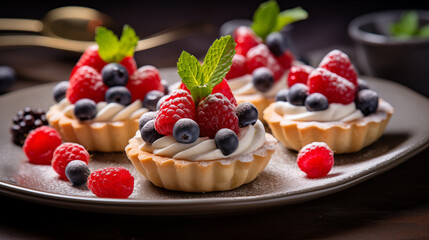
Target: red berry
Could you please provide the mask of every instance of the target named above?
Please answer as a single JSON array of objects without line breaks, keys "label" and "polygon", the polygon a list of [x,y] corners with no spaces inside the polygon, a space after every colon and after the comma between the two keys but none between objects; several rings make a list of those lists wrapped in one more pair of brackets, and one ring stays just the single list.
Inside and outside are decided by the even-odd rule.
[{"label": "red berry", "polygon": [[334,154],[327,144],[323,142],[314,142],[305,146],[300,150],[297,158],[297,162],[298,166],[301,170],[307,174],[308,178],[318,178],[326,176],[330,171],[334,163]]},{"label": "red berry", "polygon": [[309,88],[309,94],[317,92],[322,94],[328,98],[328,103],[335,103],[348,104],[354,101],[356,89],[355,85],[346,79],[323,68],[317,68],[310,74],[308,79],[307,84]]},{"label": "red berry", "polygon": [[104,101],[105,93],[108,87],[103,83],[102,79],[101,74],[97,72],[94,68],[87,66],[83,66],[77,70],[69,82],[69,86],[65,95],[72,104],[83,98],[87,98],[92,100],[96,102]]},{"label": "red berry", "polygon": [[137,69],[137,66],[134,57],[130,56],[126,56],[122,61],[118,62],[125,67],[127,69],[129,76],[132,76]]},{"label": "red berry", "polygon": [[353,83],[356,87],[358,86],[357,79],[357,75],[356,71],[349,58],[346,54],[339,50],[333,50],[327,54],[322,60],[319,65],[319,67],[324,68],[348,80]]},{"label": "red berry", "polygon": [[227,74],[225,78],[229,80],[230,79],[236,78],[244,75],[248,73],[246,65],[246,59],[244,56],[237,54],[235,54],[232,60],[232,64],[230,70]]},{"label": "red berry", "polygon": [[130,92],[132,97],[132,102],[139,99],[139,100],[143,101],[144,97],[149,91],[154,90],[163,91],[164,88],[161,82],[161,78],[158,69],[149,65],[141,67],[136,71],[131,76],[126,86]]},{"label": "red berry", "polygon": [[239,26],[234,32],[234,38],[236,45],[236,53],[240,55],[246,56],[247,52],[253,47],[257,45],[263,41],[253,32],[251,28],[244,26]]},{"label": "red berry", "polygon": [[308,84],[307,83],[308,78],[309,74],[315,69],[313,67],[306,65],[301,65],[299,66],[295,66],[291,67],[288,77],[287,82],[288,80],[288,86],[290,87],[295,84],[298,83]]},{"label": "red berry", "polygon": [[30,163],[37,164],[42,164],[47,165],[51,164],[53,154],[55,150],[61,143],[61,137],[59,133],[53,128],[48,126],[43,126],[31,131],[25,140],[23,147],[23,149],[28,158]]},{"label": "red berry", "polygon": [[111,167],[102,169],[92,172],[88,178],[87,183],[88,188],[98,197],[111,198],[128,198],[132,194],[134,187],[134,178],[126,168],[120,167]]},{"label": "red berry", "polygon": [[91,45],[93,46],[88,47],[82,55],[72,70],[70,77],[71,80],[73,76],[78,69],[84,66],[89,66],[95,69],[97,72],[101,72],[102,68],[108,63],[101,59],[98,52],[98,45]]},{"label": "red berry", "polygon": [[67,142],[62,144],[56,148],[53,154],[52,165],[53,169],[59,174],[61,179],[67,180],[67,178],[65,174],[65,169],[69,162],[73,161],[74,160],[80,160],[88,164],[90,157],[90,156],[87,150],[81,145],[74,143]]},{"label": "red berry", "polygon": [[274,79],[275,81],[279,80],[282,76],[284,74],[285,70],[277,61],[274,56],[265,44],[260,44],[248,50],[246,57],[246,64],[247,68],[251,74],[255,69],[262,67],[266,67],[272,71],[273,73]]},{"label": "red berry", "polygon": [[292,67],[292,63],[294,59],[294,55],[288,50],[286,50],[283,54],[277,57],[275,57],[279,63],[283,68],[287,70],[291,68]]},{"label": "red berry", "polygon": [[167,96],[163,103],[160,106],[155,122],[155,128],[158,133],[165,135],[171,135],[173,130],[174,125],[179,119],[184,118],[189,118],[195,120],[195,104],[192,98],[191,94],[184,90],[175,90],[171,95]]},{"label": "red berry", "polygon": [[[222,82],[215,86],[212,91],[211,94],[217,93],[221,93],[226,97],[227,97],[230,102],[235,106],[239,105],[238,104],[230,88],[226,79],[223,79]],[[179,89],[181,89],[186,90],[189,94],[190,92],[184,83],[182,82],[179,87]]]},{"label": "red berry", "polygon": [[210,95],[198,104],[197,109],[197,122],[200,127],[200,136],[207,136],[213,139],[219,129],[226,128],[233,130],[237,134],[239,133],[238,118],[235,112],[235,106],[224,96],[220,93],[216,93]]}]

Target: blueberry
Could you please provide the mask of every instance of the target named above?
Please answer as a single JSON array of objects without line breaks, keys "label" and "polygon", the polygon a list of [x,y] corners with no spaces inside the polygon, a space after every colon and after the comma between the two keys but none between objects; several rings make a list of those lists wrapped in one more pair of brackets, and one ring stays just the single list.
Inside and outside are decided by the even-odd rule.
[{"label": "blueberry", "polygon": [[101,73],[104,84],[108,86],[108,87],[119,86],[124,86],[127,84],[129,75],[127,69],[122,65],[118,63],[110,63],[103,67]]},{"label": "blueberry", "polygon": [[157,132],[155,128],[155,120],[149,120],[141,129],[141,136],[144,141],[151,144],[158,139],[162,137],[163,137],[163,135]]},{"label": "blueberry", "polygon": [[287,98],[288,102],[293,105],[300,106],[304,106],[305,100],[308,95],[308,87],[304,84],[300,83],[296,83],[290,87],[289,92]]},{"label": "blueberry", "polygon": [[319,93],[311,93],[305,100],[305,105],[307,110],[310,111],[321,111],[327,109],[329,106],[328,100],[323,94]]},{"label": "blueberry", "polygon": [[149,112],[147,112],[142,115],[139,120],[139,129],[142,129],[143,127],[148,121],[156,119],[157,116],[157,112],[151,111]]},{"label": "blueberry", "polygon": [[5,91],[12,86],[15,81],[16,77],[14,69],[10,67],[6,66],[0,66],[0,92],[4,92]]},{"label": "blueberry", "polygon": [[280,32],[273,32],[267,36],[265,42],[267,46],[270,50],[275,56],[280,56],[283,54],[287,47],[286,44],[286,42],[283,36]]},{"label": "blueberry", "polygon": [[86,184],[89,174],[90,176],[90,171],[87,165],[84,161],[78,160],[74,160],[70,162],[66,165],[65,171],[65,175],[74,186],[78,186]]},{"label": "blueberry", "polygon": [[287,102],[287,98],[289,90],[287,89],[282,89],[278,92],[277,93],[275,97],[275,101],[282,101]]},{"label": "blueberry", "polygon": [[198,138],[200,133],[200,129],[198,125],[194,120],[187,118],[182,118],[177,121],[174,125],[173,130],[173,135],[175,139],[179,142],[184,143],[191,143],[195,142]]},{"label": "blueberry", "polygon": [[272,71],[265,67],[260,67],[253,71],[252,78],[253,84],[257,90],[261,92],[265,92],[269,90],[274,84],[274,79]]},{"label": "blueberry", "polygon": [[247,102],[243,102],[245,103],[240,103],[237,107],[235,111],[238,118],[239,128],[244,127],[251,124],[254,125],[258,119],[258,111],[256,107],[251,103]]},{"label": "blueberry", "polygon": [[105,101],[109,103],[117,103],[126,106],[130,104],[131,102],[131,94],[127,88],[122,86],[116,86],[108,89],[105,94]]},{"label": "blueberry", "polygon": [[363,114],[365,116],[367,116],[377,111],[379,99],[378,94],[374,91],[369,89],[365,89],[358,92],[355,99],[356,108],[360,110]]},{"label": "blueberry", "polygon": [[225,128],[219,130],[218,131],[215,136],[215,143],[217,148],[221,150],[222,154],[226,156],[232,153],[237,149],[239,142],[238,138],[235,132],[229,129]]},{"label": "blueberry", "polygon": [[369,85],[368,84],[365,80],[361,79],[358,79],[358,88],[357,92],[358,92],[365,89],[370,89]]},{"label": "blueberry", "polygon": [[65,98],[66,94],[66,92],[69,86],[69,82],[67,81],[60,81],[53,89],[53,95],[54,99],[57,103],[61,101],[61,100]]},{"label": "blueberry", "polygon": [[163,91],[164,95],[168,95],[170,91],[169,90],[169,86],[167,81],[163,79],[161,80],[161,84],[162,84],[164,89]]},{"label": "blueberry", "polygon": [[143,102],[143,106],[151,111],[155,111],[157,108],[157,104],[160,99],[164,96],[164,93],[160,91],[156,90],[151,90],[146,94],[144,99]]},{"label": "blueberry", "polygon": [[94,119],[97,113],[97,109],[96,104],[93,100],[84,98],[79,100],[75,103],[74,112],[75,117],[81,121],[84,121]]}]

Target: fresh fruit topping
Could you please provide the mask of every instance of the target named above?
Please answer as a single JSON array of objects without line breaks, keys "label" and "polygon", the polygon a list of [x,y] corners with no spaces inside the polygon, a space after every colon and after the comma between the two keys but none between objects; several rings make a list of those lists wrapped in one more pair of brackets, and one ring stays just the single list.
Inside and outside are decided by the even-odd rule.
[{"label": "fresh fruit topping", "polygon": [[83,66],[77,70],[73,76],[70,80],[70,85],[66,92],[66,96],[70,102],[70,103],[74,104],[80,99],[86,98],[91,99],[96,102],[103,101],[107,87],[102,81],[101,74],[97,72],[94,68],[87,66]]},{"label": "fresh fruit topping", "polygon": [[323,95],[319,93],[311,93],[305,100],[305,105],[307,110],[310,111],[321,111],[327,109],[329,106],[328,99]]},{"label": "fresh fruit topping", "polygon": [[158,69],[149,65],[141,67],[130,77],[128,82],[126,86],[129,90],[131,92],[132,98],[131,102],[134,102],[135,100],[139,100],[143,101],[144,97],[149,91],[154,90],[163,91],[164,88],[161,82],[161,78]]},{"label": "fresh fruit topping", "polygon": [[89,120],[94,119],[97,113],[97,109],[96,104],[93,100],[84,98],[79,100],[75,103],[74,112],[75,117],[79,120],[81,121],[85,121]]},{"label": "fresh fruit topping", "polygon": [[306,65],[301,65],[299,66],[295,66],[291,67],[290,71],[288,75],[288,80],[287,78],[288,86],[290,87],[297,83],[300,83],[307,84],[307,81],[310,74],[314,69],[313,67]]},{"label": "fresh fruit topping", "polygon": [[288,92],[289,94],[289,89],[282,89],[278,91],[275,97],[275,101],[282,101],[287,102]]},{"label": "fresh fruit topping", "polygon": [[126,87],[122,86],[114,86],[116,87],[111,87],[106,91],[105,96],[105,101],[108,103],[117,103],[126,106],[130,104],[131,102],[131,94],[129,90]]},{"label": "fresh fruit topping", "polygon": [[287,100],[290,104],[298,106],[304,106],[306,98],[307,98],[308,94],[308,89],[307,85],[300,83],[296,83],[298,84],[294,84],[289,90],[288,93]]},{"label": "fresh fruit topping", "polygon": [[23,145],[26,138],[31,130],[35,129],[44,125],[48,125],[49,124],[44,111],[41,109],[33,110],[28,107],[24,108],[24,109],[17,112],[16,116],[13,117],[12,121],[12,125],[10,129],[12,136],[12,141],[19,146]]},{"label": "fresh fruit topping", "polygon": [[143,101],[143,107],[147,108],[150,111],[155,111],[157,107],[158,102],[164,95],[164,93],[160,91],[156,90],[150,90],[146,95]]},{"label": "fresh fruit topping", "polygon": [[287,49],[286,42],[283,36],[280,32],[272,32],[274,33],[270,33],[265,40],[265,43],[272,53],[276,56],[282,56],[286,49]]},{"label": "fresh fruit topping", "polygon": [[151,144],[158,139],[164,136],[158,132],[155,128],[155,120],[149,120],[148,122],[144,124],[140,131],[142,139],[146,142]]},{"label": "fresh fruit topping", "polygon": [[[212,91],[211,94],[217,93],[221,93],[222,94],[229,99],[231,103],[235,106],[237,106],[237,102],[232,92],[231,88],[230,88],[226,79],[223,79],[222,82],[215,86]],[[183,82],[182,82],[178,89],[182,89],[187,91],[190,93],[189,89],[186,86]]]},{"label": "fresh fruit topping", "polygon": [[71,80],[77,70],[84,66],[89,66],[96,70],[97,72],[101,72],[102,68],[107,64],[106,62],[102,60],[98,52],[99,48],[97,45],[93,45],[89,47],[88,47],[82,55],[72,70],[70,77]]},{"label": "fresh fruit topping", "polygon": [[356,107],[358,109],[362,112],[364,116],[367,116],[377,111],[379,100],[378,94],[374,91],[369,89],[366,89],[362,90],[357,93],[355,101]]},{"label": "fresh fruit topping", "polygon": [[262,40],[253,32],[251,28],[244,26],[240,26],[235,30],[234,35],[234,40],[236,44],[236,53],[240,55],[246,56],[247,52],[252,48],[256,46],[261,43],[262,43]]},{"label": "fresh fruit topping", "polygon": [[238,118],[235,113],[235,107],[226,97],[219,93],[215,93],[210,95],[198,104],[197,109],[197,122],[200,127],[200,136],[207,136],[211,138],[214,138],[217,131],[223,128],[227,128],[232,130],[238,134],[239,130],[238,122]]},{"label": "fresh fruit topping", "polygon": [[163,95],[168,95],[170,91],[169,88],[169,86],[167,80],[162,79],[161,82],[161,83],[163,86],[163,91],[161,91],[165,94]]},{"label": "fresh fruit topping", "polygon": [[111,198],[128,198],[132,194],[134,187],[134,178],[126,168],[120,167],[111,167],[107,168],[101,169],[92,172],[89,177],[87,183],[88,188],[98,197]]},{"label": "fresh fruit topping", "polygon": [[275,81],[279,80],[282,76],[283,75],[285,70],[284,69],[277,61],[273,55],[265,44],[260,44],[248,50],[246,57],[246,64],[247,68],[251,74],[252,72],[258,68],[263,67],[265,67],[271,70],[273,74],[274,78]]},{"label": "fresh fruit topping", "polygon": [[0,93],[2,93],[4,92],[12,86],[16,79],[16,77],[15,70],[12,68],[8,66],[0,66]]},{"label": "fresh fruit topping", "polygon": [[323,68],[316,68],[310,75],[307,84],[309,88],[309,93],[311,94],[317,92],[321,93],[327,98],[329,103],[335,103],[348,104],[354,101],[356,89],[355,85],[346,79]]},{"label": "fresh fruit topping", "polygon": [[87,164],[83,161],[79,160],[74,160],[67,164],[67,165],[65,169],[65,174],[68,180],[75,186],[79,186],[83,185],[87,183],[87,180],[90,174],[90,171]]},{"label": "fresh fruit topping", "polygon": [[59,133],[53,128],[48,126],[42,126],[31,131],[28,135],[24,142],[23,149],[25,153],[28,158],[30,163],[47,165],[51,164],[53,154],[55,150],[61,143],[61,137]]},{"label": "fresh fruit topping", "polygon": [[293,54],[288,50],[286,50],[282,55],[275,57],[278,63],[286,70],[290,69],[292,66],[293,61],[295,58]]},{"label": "fresh fruit topping", "polygon": [[139,129],[141,130],[145,124],[151,120],[155,120],[157,115],[157,112],[153,111],[148,111],[150,112],[147,112],[141,115],[141,117],[139,119]]},{"label": "fresh fruit topping", "polygon": [[260,67],[256,69],[255,69],[252,74],[252,82],[254,86],[258,91],[262,92],[266,92],[270,89],[271,89],[274,84],[274,79],[273,74],[271,70],[265,67]]},{"label": "fresh fruit topping", "polygon": [[225,77],[227,80],[239,77],[244,75],[248,73],[246,65],[246,60],[245,56],[237,54],[235,54],[232,60],[232,64],[230,70]]},{"label": "fresh fruit topping", "polygon": [[226,156],[234,152],[237,148],[239,144],[239,140],[236,133],[230,129],[226,128],[225,128],[218,130],[214,138],[215,142],[217,148],[221,150],[222,154]]},{"label": "fresh fruit topping", "polygon": [[334,163],[334,156],[333,152],[326,143],[322,142],[313,142],[303,147],[299,152],[297,160],[298,167],[307,174],[308,178],[320,178],[326,176],[330,171]]},{"label": "fresh fruit topping", "polygon": [[358,80],[358,88],[357,92],[358,92],[365,89],[370,89],[369,84],[367,83],[368,82],[362,79],[358,79],[357,82]]},{"label": "fresh fruit topping", "polygon": [[155,123],[155,127],[158,132],[163,135],[171,135],[173,130],[174,125],[178,120],[182,118],[186,118],[195,119],[195,104],[191,95],[187,91],[183,90],[177,90],[167,97],[161,105]]},{"label": "fresh fruit topping", "polygon": [[52,162],[52,166],[54,170],[58,173],[61,179],[66,180],[67,178],[65,171],[66,168],[69,163],[74,160],[78,160],[82,161],[86,164],[88,164],[90,157],[88,152],[82,145],[75,143],[65,142],[67,143],[63,143],[56,148],[53,154]]},{"label": "fresh fruit topping", "polygon": [[66,97],[66,93],[69,86],[69,81],[60,81],[53,89],[53,95],[55,102],[59,102]]},{"label": "fresh fruit topping", "polygon": [[127,69],[122,65],[118,63],[108,63],[102,70],[101,72],[103,83],[109,87],[118,86],[124,86],[127,84],[129,75]]},{"label": "fresh fruit topping", "polygon": [[357,88],[358,84],[357,79],[357,75],[356,71],[349,58],[346,54],[339,50],[335,49],[328,53],[322,60],[319,65],[319,67],[326,69],[352,82]]},{"label": "fresh fruit topping", "polygon": [[198,125],[194,120],[187,118],[182,118],[177,121],[174,125],[173,130],[173,135],[176,140],[177,141],[183,143],[191,143],[195,142],[198,138],[200,134],[200,129]]},{"label": "fresh fruit topping", "polygon": [[238,118],[238,123],[240,128],[244,127],[248,125],[253,125],[257,122],[258,118],[258,110],[252,103],[246,102],[239,104],[235,110],[235,112]]},{"label": "fresh fruit topping", "polygon": [[135,60],[133,56],[127,56],[121,61],[119,63],[126,68],[128,72],[128,76],[130,76],[134,74],[137,69],[137,65]]}]

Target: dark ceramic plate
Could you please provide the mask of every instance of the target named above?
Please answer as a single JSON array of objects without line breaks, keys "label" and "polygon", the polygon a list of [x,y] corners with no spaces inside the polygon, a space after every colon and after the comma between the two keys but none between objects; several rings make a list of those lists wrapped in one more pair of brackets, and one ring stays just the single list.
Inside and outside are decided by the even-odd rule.
[{"label": "dark ceramic plate", "polygon": [[[95,197],[86,187],[75,188],[68,182],[60,180],[50,166],[33,165],[28,162],[21,148],[11,143],[9,131],[11,120],[17,111],[27,106],[34,108],[40,107],[46,110],[53,104],[51,93],[54,84],[44,85],[7,94],[0,98],[1,113],[0,121],[0,193],[34,202],[61,207],[92,211],[148,215],[161,215],[200,214],[226,212],[297,203],[314,199],[343,190],[388,170],[403,162],[429,145],[429,124],[428,99],[402,86],[392,82],[378,79],[366,78],[372,88],[379,92],[380,96],[393,105],[396,111],[384,134],[379,141],[357,153],[335,156],[335,165],[327,177],[320,179],[308,179],[296,166],[296,153],[279,146],[267,168],[255,181],[231,191],[208,193],[184,193],[165,190],[156,187],[139,175],[123,153],[108,154],[94,153],[89,167],[93,170],[110,166],[122,166],[128,168],[135,177],[135,189],[129,199],[108,199]],[[161,75],[172,82],[178,79],[175,69],[162,69]]]}]

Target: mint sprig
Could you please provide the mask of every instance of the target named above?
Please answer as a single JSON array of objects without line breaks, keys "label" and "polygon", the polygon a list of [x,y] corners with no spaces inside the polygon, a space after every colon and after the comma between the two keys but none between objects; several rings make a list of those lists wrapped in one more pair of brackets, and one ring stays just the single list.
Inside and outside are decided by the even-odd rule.
[{"label": "mint sprig", "polygon": [[195,104],[197,104],[204,98],[211,94],[214,87],[221,82],[228,72],[232,64],[232,59],[235,53],[235,43],[231,36],[225,36],[215,40],[209,49],[201,65],[196,57],[185,51],[183,51],[178,60],[177,65],[178,73],[182,80],[182,81],[190,91]]},{"label": "mint sprig", "polygon": [[96,32],[95,40],[98,44],[99,48],[98,52],[101,58],[106,62],[119,62],[123,59],[128,56],[133,56],[135,48],[139,39],[134,30],[129,25],[124,25],[121,37],[120,39],[110,30],[105,27],[97,27]]},{"label": "mint sprig", "polygon": [[390,27],[390,34],[395,37],[399,38],[406,39],[414,37],[429,37],[429,24],[425,25],[420,28],[419,27],[419,20],[418,13],[415,11],[405,11],[401,16],[398,22],[393,23]]},{"label": "mint sprig", "polygon": [[255,12],[253,18],[253,22],[251,26],[252,30],[261,38],[264,40],[269,34],[273,32],[279,31],[285,26],[294,22],[308,18],[308,14],[305,10],[300,7],[297,7],[280,12],[280,8],[275,0],[270,0],[270,1],[262,3]]}]

